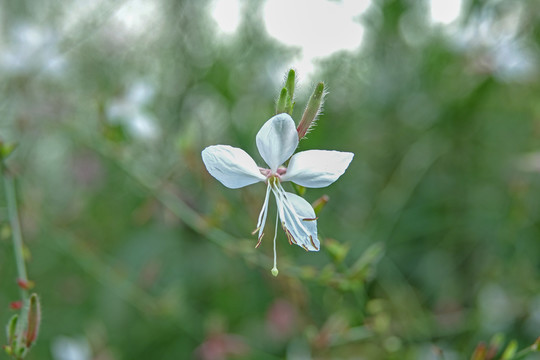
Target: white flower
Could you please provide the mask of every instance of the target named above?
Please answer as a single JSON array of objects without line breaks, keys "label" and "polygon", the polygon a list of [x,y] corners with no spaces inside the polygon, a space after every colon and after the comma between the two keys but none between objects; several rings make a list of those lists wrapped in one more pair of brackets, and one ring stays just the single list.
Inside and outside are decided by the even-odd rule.
[{"label": "white flower", "polygon": [[[291,157],[298,146],[299,139],[294,120],[287,114],[283,113],[273,117],[266,122],[259,131],[256,137],[256,143],[260,154],[270,169],[259,168],[255,162],[244,150],[226,145],[216,145],[205,148],[202,152],[203,161],[209,173],[228,188],[240,188],[258,182],[265,182],[267,186],[266,194],[262,209],[259,215],[256,229],[253,233],[258,232],[258,247],[262,239],[267,216],[270,191],[274,194],[277,203],[278,215],[289,242],[300,246],[307,251],[319,251],[320,245],[317,235],[317,218],[312,207],[306,200],[299,196],[284,190],[281,183],[285,181],[290,181],[305,187],[316,188],[326,187],[338,179],[345,171],[355,155],[349,152],[318,150],[311,150],[300,152]],[[275,265],[275,236],[274,239],[274,265],[273,274],[278,274]],[[290,157],[288,168],[281,166]]]},{"label": "white flower", "polygon": [[113,123],[119,123],[126,126],[131,135],[142,140],[156,140],[160,135],[160,130],[154,117],[144,109],[151,103],[154,96],[154,88],[148,83],[140,81],[130,87],[125,95],[121,98],[116,99],[107,107],[107,114]]},{"label": "white flower", "polygon": [[53,339],[52,346],[52,355],[55,360],[89,360],[92,358],[90,346],[87,340],[83,337],[79,338],[75,338],[63,336],[59,336]]}]

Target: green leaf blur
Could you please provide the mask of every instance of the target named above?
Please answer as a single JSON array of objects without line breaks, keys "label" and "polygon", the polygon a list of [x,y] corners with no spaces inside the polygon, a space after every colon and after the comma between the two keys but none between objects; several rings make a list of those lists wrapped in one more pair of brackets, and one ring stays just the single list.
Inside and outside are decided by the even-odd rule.
[{"label": "green leaf blur", "polygon": [[[6,0],[0,10],[0,142],[4,159],[15,179],[24,240],[28,253],[27,271],[41,302],[40,336],[26,358],[64,360],[57,355],[70,342],[90,359],[468,359],[496,348],[493,359],[510,358],[537,341],[540,331],[540,2],[527,0],[463,0],[462,16],[452,25],[431,25],[426,1],[376,0],[358,19],[365,31],[362,47],[355,51],[340,51],[317,61],[313,75],[298,71],[287,85],[283,77],[294,64],[301,50],[280,43],[265,32],[261,1],[242,1],[242,20],[234,35],[220,34],[209,13],[210,1],[38,1]],[[309,203],[319,200],[318,225],[322,251],[312,254],[289,244],[282,230],[278,234],[279,277],[271,276],[273,223],[269,221],[261,246],[255,250],[256,236],[251,236],[263,201],[263,183],[232,192],[206,173],[199,152],[210,144],[230,144],[256,156],[255,135],[263,123],[274,115],[281,88],[292,89],[282,107],[299,123],[311,92],[320,80],[328,92],[316,125],[300,143],[300,149],[333,149],[356,154],[346,173],[331,188],[303,190]],[[0,325],[5,326],[14,313],[8,306],[19,297],[5,194],[0,194]],[[507,341],[490,347],[482,344],[501,332]],[[531,349],[525,359],[540,359]],[[332,36],[331,13],[326,30]],[[276,208],[270,204],[270,220]]]}]

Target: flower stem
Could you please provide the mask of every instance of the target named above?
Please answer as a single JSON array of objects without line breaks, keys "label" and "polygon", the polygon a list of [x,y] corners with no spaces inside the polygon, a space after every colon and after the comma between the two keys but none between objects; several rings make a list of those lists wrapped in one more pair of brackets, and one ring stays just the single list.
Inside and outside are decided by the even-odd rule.
[{"label": "flower stem", "polygon": [[[17,282],[19,289],[22,302],[22,307],[17,317],[17,322],[13,332],[8,334],[9,346],[12,349],[10,354],[16,359],[23,359],[26,355],[28,350],[36,340],[38,330],[41,317],[39,301],[36,294],[32,295],[34,306],[31,306],[31,298],[29,294],[29,284],[24,257],[24,251],[19,218],[18,213],[14,180],[2,159],[0,159],[0,172],[3,178],[5,192],[12,236],[17,273]],[[32,326],[32,336],[28,338],[28,325],[30,322]]]},{"label": "flower stem", "polygon": [[[9,216],[16,264],[18,277],[18,282],[24,284],[28,284],[28,280],[24,258],[23,244],[16,200],[14,180],[2,161],[1,168],[4,181],[4,185],[7,201],[8,212]],[[23,286],[19,286],[23,303],[26,305],[29,295],[28,290]]]}]

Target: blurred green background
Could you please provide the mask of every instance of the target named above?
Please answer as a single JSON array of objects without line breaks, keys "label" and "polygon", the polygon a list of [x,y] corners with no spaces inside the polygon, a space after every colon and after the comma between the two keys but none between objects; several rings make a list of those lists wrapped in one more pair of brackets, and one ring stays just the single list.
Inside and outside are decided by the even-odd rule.
[{"label": "blurred green background", "polygon": [[[234,20],[232,2],[160,0],[152,1],[41,1],[5,0],[0,9],[0,139],[20,144],[6,164],[15,173],[24,240],[29,251],[28,272],[42,301],[43,320],[40,337],[27,359],[83,360],[90,359],[470,359],[478,344],[504,333],[503,345],[514,338],[522,350],[540,335],[540,3],[535,0],[462,0],[458,17],[438,19],[435,8],[440,1],[382,0],[364,1],[366,8],[349,14],[363,32],[359,47],[335,51],[312,62],[310,53],[297,42],[299,32],[311,33],[310,49],[359,35],[340,32],[338,12],[355,1],[239,1],[238,26],[224,29],[216,19]],[[305,198],[311,202],[326,194],[330,199],[317,221],[323,250],[311,254],[288,244],[283,232],[278,233],[279,277],[270,276],[273,223],[259,249],[253,249],[257,239],[252,235],[265,192],[263,183],[238,190],[228,190],[206,172],[199,153],[207,145],[228,144],[245,149],[261,164],[254,141],[259,127],[274,114],[274,103],[288,68],[297,67],[300,87],[293,116],[298,122],[315,82],[325,81],[329,91],[321,119],[299,149],[325,149],[355,152],[355,157],[346,173],[328,189],[308,189]],[[8,305],[19,296],[4,192],[0,193],[0,324],[5,325],[13,312]],[[274,25],[295,41],[285,44],[269,34],[269,6],[282,6]],[[330,8],[321,19],[314,12],[321,6]]]}]

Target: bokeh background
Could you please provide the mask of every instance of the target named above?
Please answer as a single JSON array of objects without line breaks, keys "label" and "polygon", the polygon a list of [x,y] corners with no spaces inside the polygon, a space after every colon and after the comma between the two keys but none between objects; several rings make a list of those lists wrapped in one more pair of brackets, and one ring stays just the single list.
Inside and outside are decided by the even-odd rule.
[{"label": "bokeh background", "polygon": [[[20,144],[6,163],[16,177],[23,233],[28,252],[28,273],[42,299],[43,319],[39,341],[27,359],[81,360],[94,359],[469,359],[479,344],[498,336],[502,345],[515,338],[522,350],[540,335],[540,3],[534,0],[198,1],[158,0],[41,1],[5,0],[0,9],[0,138]],[[307,189],[306,200],[330,197],[318,221],[323,250],[311,254],[288,244],[283,232],[278,233],[278,278],[270,275],[273,223],[258,250],[251,235],[264,197],[264,184],[230,191],[206,173],[199,154],[206,145],[227,144],[243,148],[261,164],[254,141],[258,129],[272,114],[285,72],[296,67],[299,78],[294,118],[298,121],[315,83],[325,81],[329,92],[317,128],[301,142],[300,149],[332,149],[356,153],[347,173],[327,189]],[[0,193],[0,324],[5,324],[12,313],[8,305],[19,298],[4,192]]]}]

